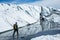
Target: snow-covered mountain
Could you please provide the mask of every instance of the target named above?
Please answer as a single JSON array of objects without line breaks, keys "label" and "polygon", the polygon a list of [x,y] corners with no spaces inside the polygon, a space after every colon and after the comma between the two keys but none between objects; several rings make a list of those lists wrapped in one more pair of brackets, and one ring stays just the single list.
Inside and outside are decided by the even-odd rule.
[{"label": "snow-covered mountain", "polygon": [[[46,30],[57,27],[59,27],[60,25],[59,26],[60,22],[59,23],[60,19],[60,10],[58,9],[57,9],[50,7],[44,7],[31,5],[24,5],[26,4],[22,5],[10,4],[0,4],[0,32],[1,32],[12,29],[14,27],[12,27],[15,22],[18,22],[18,26],[20,27],[24,26],[21,30],[24,30],[25,33],[29,31],[28,35],[30,33],[34,34],[32,33],[38,33],[36,32],[42,31],[42,26],[41,28],[39,21],[40,23],[39,18],[40,16],[39,15],[42,11],[43,17],[44,15],[47,21],[44,22],[44,24],[45,28],[44,26],[45,30]],[[29,26],[27,26],[25,28],[25,24],[26,26],[28,24],[32,24]],[[30,28],[30,30],[27,30],[27,28]],[[38,23],[35,23],[36,22]],[[33,23],[34,23],[34,24],[33,25]],[[55,26],[55,24],[56,24],[56,25]],[[31,31],[32,31],[32,32],[31,33]]]},{"label": "snow-covered mountain", "polygon": [[[2,31],[12,29],[12,25],[16,22],[18,22],[18,26],[21,27],[19,26],[23,26],[29,23],[30,24],[35,22],[38,18],[39,14],[39,9],[41,9],[37,6],[33,7],[35,6],[27,5],[20,5],[8,4],[0,4],[0,29],[1,27],[0,31]],[[37,8],[36,9],[36,7],[37,7]]]}]

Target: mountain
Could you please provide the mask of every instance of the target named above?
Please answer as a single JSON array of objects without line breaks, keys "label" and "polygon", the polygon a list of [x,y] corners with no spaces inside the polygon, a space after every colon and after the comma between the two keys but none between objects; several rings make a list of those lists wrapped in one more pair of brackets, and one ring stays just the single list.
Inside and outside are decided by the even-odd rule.
[{"label": "mountain", "polygon": [[[30,24],[35,22],[38,18],[36,17],[40,16],[37,14],[39,14],[38,10],[33,7],[35,6],[25,5],[20,5],[8,4],[0,4],[0,25],[1,29],[0,30],[2,31],[12,29],[12,27],[15,22],[19,22],[18,23],[19,28],[21,26],[23,26],[29,23]],[[36,5],[36,7],[37,7],[37,6]],[[34,12],[33,13],[33,11],[34,11]],[[4,24],[3,25],[3,23],[4,23]]]},{"label": "mountain", "polygon": [[[53,8],[52,7],[34,6],[34,5],[26,5],[26,4],[23,4],[23,5],[21,4],[21,5],[16,5],[16,4],[4,4],[4,3],[0,4],[0,32],[6,31],[6,30],[11,30],[13,27],[12,27],[15,22],[18,22],[18,25],[19,27],[24,27],[21,30],[23,30],[23,34],[25,32],[26,34],[30,34],[31,33],[31,34],[37,33],[37,32],[42,31],[42,28],[40,24],[39,17],[40,17],[40,13],[42,13],[44,17],[45,16],[45,18],[47,21],[44,21],[44,25],[45,27],[44,27],[44,30],[47,30],[52,28],[55,28],[60,26],[60,10],[59,9]],[[26,25],[31,24],[29,26],[26,26]],[[29,30],[26,30],[29,29]],[[28,31],[29,31],[29,32]],[[32,31],[32,32],[31,32]],[[27,33],[28,32],[28,33]]]}]

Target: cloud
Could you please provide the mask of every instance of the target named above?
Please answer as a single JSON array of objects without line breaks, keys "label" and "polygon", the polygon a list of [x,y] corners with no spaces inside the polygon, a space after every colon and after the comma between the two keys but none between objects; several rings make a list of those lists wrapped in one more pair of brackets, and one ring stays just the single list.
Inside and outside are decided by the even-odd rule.
[{"label": "cloud", "polygon": [[46,6],[50,7],[59,8],[60,10],[60,0],[44,0],[37,2],[31,4],[35,5],[41,5],[39,6],[43,5],[41,6]]},{"label": "cloud", "polygon": [[42,6],[40,5],[45,6],[51,7],[58,8],[60,9],[60,0],[0,0],[0,3],[7,3],[20,4],[26,4],[24,3],[34,5],[39,5]]}]

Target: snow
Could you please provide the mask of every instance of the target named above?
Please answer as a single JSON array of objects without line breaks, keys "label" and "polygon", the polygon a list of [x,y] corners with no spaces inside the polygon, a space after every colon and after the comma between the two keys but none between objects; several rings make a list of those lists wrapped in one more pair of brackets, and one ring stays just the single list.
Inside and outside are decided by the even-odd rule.
[{"label": "snow", "polygon": [[[49,7],[42,7],[43,11],[41,10],[41,6],[34,6],[34,5],[15,5],[15,4],[0,4],[0,27],[1,29],[0,29],[0,32],[3,32],[7,30],[11,30],[13,25],[16,22],[18,23],[18,27],[23,27],[23,28],[21,29],[21,34],[24,34],[25,33],[26,35],[35,34],[39,32],[42,31],[42,28],[40,24],[40,21],[39,18],[40,16],[39,15],[42,12],[42,13],[44,16],[47,16],[47,17],[45,17],[46,21],[45,20],[43,25],[44,25],[44,30],[48,30],[54,27],[55,28],[54,25],[55,25],[56,27],[58,27],[57,25],[60,24],[59,20],[60,21],[60,15],[57,15],[60,13],[57,14],[57,13],[54,13],[53,12],[51,13],[52,10],[52,8]],[[26,26],[27,24],[31,24],[32,25]],[[51,23],[51,19],[54,23]],[[52,19],[53,17],[54,19]],[[54,24],[53,26],[52,24]],[[56,26],[55,24],[57,24]],[[57,19],[59,19],[57,20]],[[35,23],[35,22],[37,22]],[[51,13],[51,14],[50,14]],[[55,24],[54,24],[55,23]],[[24,27],[23,26],[24,26]],[[28,30],[29,29],[29,30]],[[23,31],[23,32],[22,32]]]},{"label": "snow", "polygon": [[55,34],[57,35],[44,35],[34,38],[30,39],[33,40],[60,40],[60,34]]},{"label": "snow", "polygon": [[[38,18],[39,19],[38,15],[39,16],[39,12],[35,11],[35,8],[34,9],[32,9],[34,6],[29,6],[29,5],[15,5],[15,4],[10,4],[8,5],[8,4],[0,4],[0,20],[2,21],[0,22],[0,27],[1,29],[0,29],[0,32],[6,31],[6,30],[9,30],[12,29],[13,24],[16,22],[18,22],[18,25],[20,27],[27,25],[27,24],[30,24],[36,22]],[[23,10],[20,9],[20,6]],[[30,13],[28,14],[28,12]],[[18,8],[17,7],[18,7]],[[19,9],[19,10],[18,9]],[[31,10],[30,9],[31,9]],[[32,11],[31,11],[32,10]],[[38,14],[37,13],[38,13]]]}]

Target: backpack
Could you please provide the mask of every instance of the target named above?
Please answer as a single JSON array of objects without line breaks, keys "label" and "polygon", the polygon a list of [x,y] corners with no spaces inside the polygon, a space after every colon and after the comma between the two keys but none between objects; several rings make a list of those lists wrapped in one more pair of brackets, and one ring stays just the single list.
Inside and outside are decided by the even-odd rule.
[{"label": "backpack", "polygon": [[13,27],[14,27],[14,30],[17,29],[17,25],[15,23]]}]

